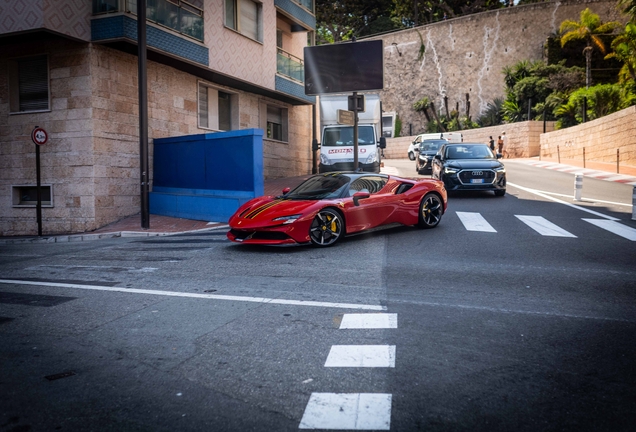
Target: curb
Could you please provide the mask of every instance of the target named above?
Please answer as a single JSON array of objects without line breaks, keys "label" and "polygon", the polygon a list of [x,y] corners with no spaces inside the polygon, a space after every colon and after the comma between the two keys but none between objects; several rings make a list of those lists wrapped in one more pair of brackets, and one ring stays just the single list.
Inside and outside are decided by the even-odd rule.
[{"label": "curb", "polygon": [[60,235],[45,237],[37,237],[19,238],[13,239],[9,238],[5,239],[0,239],[0,245],[4,245],[26,243],[31,243],[35,244],[42,243],[63,243],[83,241],[90,241],[113,238],[148,237],[169,236],[187,234],[199,233],[228,228],[228,225],[221,225],[213,227],[195,230],[176,232],[154,232],[132,231],[125,231],[106,233],[82,234],[64,235]]}]

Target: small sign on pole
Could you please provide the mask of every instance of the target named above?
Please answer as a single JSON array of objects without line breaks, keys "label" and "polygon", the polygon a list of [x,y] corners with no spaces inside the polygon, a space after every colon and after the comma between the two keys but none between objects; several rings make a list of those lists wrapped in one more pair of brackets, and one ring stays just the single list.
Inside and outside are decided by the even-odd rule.
[{"label": "small sign on pole", "polygon": [[32,131],[32,136],[31,136],[34,143],[38,145],[43,145],[47,143],[48,141],[48,134],[43,128],[37,127]]},{"label": "small sign on pole", "polygon": [[338,109],[337,112],[337,122],[338,124],[347,125],[354,125],[354,113],[355,112],[346,110]]},{"label": "small sign on pole", "polygon": [[37,197],[36,210],[36,216],[38,227],[38,236],[42,236],[42,214],[41,207],[42,203],[41,188],[41,179],[40,146],[46,144],[48,141],[48,133],[37,125],[33,130],[31,136],[32,140],[36,145],[36,193]]}]

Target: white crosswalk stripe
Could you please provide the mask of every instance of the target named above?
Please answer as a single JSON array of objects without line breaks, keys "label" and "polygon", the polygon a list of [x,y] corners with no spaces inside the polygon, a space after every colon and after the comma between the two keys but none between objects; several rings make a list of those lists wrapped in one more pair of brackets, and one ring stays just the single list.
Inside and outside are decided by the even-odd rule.
[{"label": "white crosswalk stripe", "polygon": [[561,237],[568,237],[574,238],[578,237],[574,235],[554,224],[542,217],[538,216],[515,215],[517,218],[536,231],[540,234],[544,236]]},{"label": "white crosswalk stripe", "polygon": [[483,217],[480,213],[468,212],[456,212],[457,216],[458,216],[465,227],[469,231],[494,232],[497,232]]},{"label": "white crosswalk stripe", "polygon": [[332,346],[324,366],[329,367],[395,367],[395,355],[396,349],[395,345],[335,345]]},{"label": "white crosswalk stripe", "polygon": [[300,429],[355,430],[390,430],[390,426],[392,395],[377,393],[351,393],[347,394],[337,393],[312,393],[299,427]]},{"label": "white crosswalk stripe", "polygon": [[361,314],[344,314],[339,329],[380,329],[397,328],[397,314],[378,313],[376,314],[365,313]]},{"label": "white crosswalk stripe", "polygon": [[[551,237],[578,238],[583,234],[576,235],[540,216],[524,215],[513,215],[519,220],[542,236]],[[616,220],[602,219],[582,218],[582,220],[602,229],[631,241],[636,241],[636,229],[622,224]],[[466,230],[471,231],[497,233],[497,231],[479,212],[465,212],[455,211],[458,217],[464,226]],[[373,314],[359,314],[363,316]]]},{"label": "white crosswalk stripe", "polygon": [[632,241],[636,241],[636,229],[623,225],[615,221],[606,220],[602,219],[593,219],[583,218],[583,220],[608,231],[627,239]]},{"label": "white crosswalk stripe", "polygon": [[[310,397],[298,429],[347,430],[390,430],[390,426],[392,403],[392,394],[378,393],[321,393],[313,392]],[[395,367],[396,345],[332,345],[324,367]],[[343,314],[339,329],[388,329],[397,328],[397,314],[380,313],[358,314]]]}]

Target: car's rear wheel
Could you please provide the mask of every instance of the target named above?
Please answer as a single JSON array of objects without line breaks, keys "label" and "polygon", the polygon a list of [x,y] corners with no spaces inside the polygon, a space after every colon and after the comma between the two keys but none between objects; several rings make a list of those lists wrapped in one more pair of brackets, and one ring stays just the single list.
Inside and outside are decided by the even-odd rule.
[{"label": "car's rear wheel", "polygon": [[310,239],[313,245],[324,247],[334,245],[344,234],[344,223],[340,213],[333,209],[326,208],[319,211],[312,222],[309,232]]},{"label": "car's rear wheel", "polygon": [[416,160],[415,159],[415,156],[413,152],[409,152],[408,155],[409,159],[412,161]]},{"label": "car's rear wheel", "polygon": [[443,204],[441,198],[436,193],[430,193],[425,195],[420,204],[419,213],[419,219],[418,226],[422,228],[433,228],[437,226],[441,220],[443,213]]}]

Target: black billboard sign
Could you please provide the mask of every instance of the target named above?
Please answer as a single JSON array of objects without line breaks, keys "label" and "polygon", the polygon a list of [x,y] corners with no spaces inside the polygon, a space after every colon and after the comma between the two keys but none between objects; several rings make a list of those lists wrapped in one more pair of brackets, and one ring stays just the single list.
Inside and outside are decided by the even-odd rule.
[{"label": "black billboard sign", "polygon": [[383,45],[382,39],[372,41],[352,42],[306,47],[304,49],[305,95],[316,95],[334,93],[345,93],[382,90],[384,86]]}]

